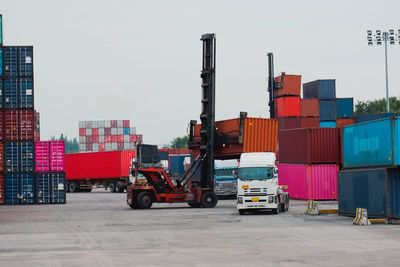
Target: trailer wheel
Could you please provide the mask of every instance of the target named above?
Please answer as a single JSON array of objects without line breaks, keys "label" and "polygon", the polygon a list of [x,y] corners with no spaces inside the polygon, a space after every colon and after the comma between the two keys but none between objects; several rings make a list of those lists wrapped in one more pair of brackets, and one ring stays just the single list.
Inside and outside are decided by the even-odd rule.
[{"label": "trailer wheel", "polygon": [[218,199],[215,193],[216,192],[210,191],[204,191],[201,198],[201,203],[204,208],[212,208],[216,206],[218,201]]},{"label": "trailer wheel", "polygon": [[200,203],[188,203],[189,206],[193,208],[199,208],[203,205]]},{"label": "trailer wheel", "polygon": [[115,191],[121,193],[125,192],[124,191],[124,187],[123,187],[118,183],[116,183],[115,186]]},{"label": "trailer wheel", "polygon": [[140,193],[139,193],[137,197],[137,203],[139,207],[139,208],[143,209],[147,209],[151,208],[153,202],[153,198],[150,192],[144,191]]},{"label": "trailer wheel", "polygon": [[115,191],[115,184],[114,183],[110,183],[108,187],[109,187],[110,193],[114,193]]},{"label": "trailer wheel", "polygon": [[73,192],[72,193],[80,191],[79,190],[79,185],[75,182],[71,182],[69,185],[69,192]]}]

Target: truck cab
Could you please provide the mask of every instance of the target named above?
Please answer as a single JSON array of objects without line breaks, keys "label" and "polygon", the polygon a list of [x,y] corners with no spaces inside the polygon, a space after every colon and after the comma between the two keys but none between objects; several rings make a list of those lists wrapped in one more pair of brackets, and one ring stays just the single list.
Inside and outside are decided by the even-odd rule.
[{"label": "truck cab", "polygon": [[215,160],[215,170],[214,174],[215,182],[215,193],[219,196],[237,196],[237,184],[238,164],[238,160]]},{"label": "truck cab", "polygon": [[282,191],[282,187],[278,185],[278,170],[275,164],[276,159],[274,153],[268,152],[258,152],[256,153],[242,153],[240,157],[240,162],[238,178],[237,209],[241,215],[248,211],[273,210],[271,211],[276,214],[287,211],[289,207],[289,198],[288,193]]}]

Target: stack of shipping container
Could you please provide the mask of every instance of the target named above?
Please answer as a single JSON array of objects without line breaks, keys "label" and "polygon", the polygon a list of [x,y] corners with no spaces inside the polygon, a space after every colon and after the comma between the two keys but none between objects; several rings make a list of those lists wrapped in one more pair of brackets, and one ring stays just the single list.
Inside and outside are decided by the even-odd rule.
[{"label": "stack of shipping container", "polygon": [[130,127],[130,120],[107,120],[103,121],[79,121],[79,142],[80,152],[86,152],[117,151],[134,149],[136,143],[142,143],[143,139],[142,135],[136,133],[136,127]]},{"label": "stack of shipping container", "polygon": [[357,208],[364,208],[368,210],[368,216],[377,217],[382,217],[400,219],[400,213],[400,118],[395,116],[344,127],[342,135],[342,152],[343,166],[338,178],[339,196],[339,213],[345,215],[354,215]]},{"label": "stack of shipping container", "polygon": [[[41,173],[37,173],[38,177],[41,177],[40,184],[35,172],[35,141],[38,141],[40,137],[40,127],[39,114],[34,109],[34,83],[33,60],[33,46],[2,46],[3,39],[1,35],[0,40],[0,66],[1,77],[0,88],[0,181],[0,204],[31,204],[38,203],[38,198],[37,193],[46,194],[44,187],[56,191],[55,185],[50,181],[50,177],[44,177]],[[56,185],[63,189],[65,182],[65,174],[63,183],[62,180]],[[61,142],[60,146],[64,149],[64,142]],[[0,29],[1,27],[2,17],[0,14]],[[51,200],[42,203],[53,203]],[[65,202],[65,193],[62,202]],[[61,171],[60,167],[57,171]]]}]

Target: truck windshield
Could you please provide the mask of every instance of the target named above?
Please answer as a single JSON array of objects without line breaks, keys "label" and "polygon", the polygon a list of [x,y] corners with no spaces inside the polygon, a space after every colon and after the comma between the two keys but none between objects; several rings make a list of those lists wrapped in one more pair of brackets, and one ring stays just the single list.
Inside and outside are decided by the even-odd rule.
[{"label": "truck windshield", "polygon": [[239,168],[239,176],[238,174],[239,179],[248,180],[265,179],[269,179],[273,178],[273,168],[269,167],[250,167],[248,168]]},{"label": "truck windshield", "polygon": [[220,176],[236,176],[236,170],[234,169],[216,169],[215,171],[215,175]]}]

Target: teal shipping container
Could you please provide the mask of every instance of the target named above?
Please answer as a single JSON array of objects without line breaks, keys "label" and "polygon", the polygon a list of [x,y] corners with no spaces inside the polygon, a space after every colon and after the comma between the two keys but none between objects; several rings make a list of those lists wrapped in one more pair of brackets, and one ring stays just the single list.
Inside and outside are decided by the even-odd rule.
[{"label": "teal shipping container", "polygon": [[400,117],[392,117],[383,119],[343,127],[343,140],[342,144],[343,162],[343,168],[358,168],[384,166],[400,166]]},{"label": "teal shipping container", "polygon": [[396,219],[400,218],[400,168],[365,168],[363,169],[357,169],[341,171],[338,174],[338,197],[339,215],[345,215],[354,216],[357,208],[362,208],[367,209],[369,217],[385,217],[389,219],[396,218]]},{"label": "teal shipping container", "polygon": [[353,98],[337,98],[336,101],[336,116],[338,119],[343,118],[352,118],[353,116]]},{"label": "teal shipping container", "polygon": [[319,127],[322,128],[335,128],[336,126],[336,121],[322,121],[320,122],[319,123]]},{"label": "teal shipping container", "polygon": [[0,13],[0,45],[4,44],[3,43],[3,36],[2,21],[2,16]]}]

